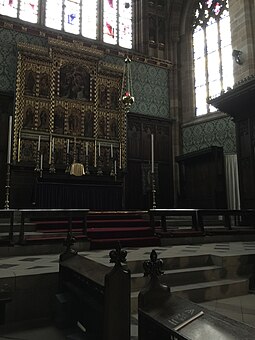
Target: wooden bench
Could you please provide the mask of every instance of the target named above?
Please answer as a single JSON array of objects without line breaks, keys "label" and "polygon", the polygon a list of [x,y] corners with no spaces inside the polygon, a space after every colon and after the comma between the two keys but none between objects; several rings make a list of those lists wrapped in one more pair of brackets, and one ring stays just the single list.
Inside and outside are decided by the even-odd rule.
[{"label": "wooden bench", "polygon": [[84,330],[86,330],[86,339],[109,340],[130,340],[130,272],[122,267],[121,263],[126,255],[126,253],[118,249],[110,252],[111,262],[116,263],[113,268],[104,266],[79,255],[61,257],[60,264],[60,274],[59,278],[60,286],[60,292],[66,296],[66,321],[73,326],[77,324]]},{"label": "wooden bench", "polygon": [[38,219],[43,218],[48,220],[51,218],[57,218],[66,222],[67,224],[67,228],[68,232],[72,232],[72,225],[75,218],[80,218],[83,222],[83,233],[86,234],[87,228],[87,216],[89,212],[89,209],[21,209],[19,211],[21,215],[20,229],[19,238],[19,243],[24,245],[25,241],[25,223],[26,219]]},{"label": "wooden bench", "polygon": [[0,325],[3,325],[5,322],[5,315],[6,303],[10,302],[12,299],[10,290],[8,286],[9,285],[5,285],[1,287],[0,288]]}]

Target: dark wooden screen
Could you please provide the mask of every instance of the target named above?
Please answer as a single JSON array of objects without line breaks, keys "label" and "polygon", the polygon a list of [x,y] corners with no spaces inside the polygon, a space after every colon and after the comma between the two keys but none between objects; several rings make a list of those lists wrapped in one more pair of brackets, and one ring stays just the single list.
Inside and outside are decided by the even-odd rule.
[{"label": "dark wooden screen", "polygon": [[223,149],[219,147],[213,147],[205,149],[196,152],[185,154],[175,158],[179,165],[180,187],[179,207],[184,208],[227,208],[226,195],[225,175],[224,168],[224,160]]},{"label": "dark wooden screen", "polygon": [[131,113],[129,113],[128,118],[127,153],[127,157],[128,161],[127,166],[126,191],[126,205],[127,209],[147,209],[152,207],[151,186],[151,134],[154,134],[155,166],[156,196],[157,207],[168,208],[173,205],[173,185],[172,162],[172,149],[171,122],[170,120],[151,118]]}]

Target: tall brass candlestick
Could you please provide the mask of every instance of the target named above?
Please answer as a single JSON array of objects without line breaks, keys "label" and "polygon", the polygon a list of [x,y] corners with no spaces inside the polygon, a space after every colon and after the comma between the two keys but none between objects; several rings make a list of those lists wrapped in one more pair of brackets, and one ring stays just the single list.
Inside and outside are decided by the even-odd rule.
[{"label": "tall brass candlestick", "polygon": [[40,157],[40,176],[42,179],[43,173],[43,154],[41,154]]},{"label": "tall brass candlestick", "polygon": [[73,158],[73,163],[77,162],[76,161],[76,137],[74,137],[74,143]]},{"label": "tall brass candlestick", "polygon": [[113,145],[111,143],[110,150],[110,155],[112,159],[113,157]]},{"label": "tall brass candlestick", "polygon": [[7,163],[7,168],[6,179],[6,183],[5,190],[6,188],[5,197],[5,209],[9,209],[9,205],[10,201],[9,202],[10,196],[10,178],[11,168],[11,164],[9,163]]},{"label": "tall brass candlestick", "polygon": [[10,164],[11,162],[11,149],[12,133],[12,116],[9,116],[9,122],[8,137],[8,142],[7,157],[7,164]]},{"label": "tall brass candlestick", "polygon": [[18,153],[17,157],[17,161],[20,162],[20,158],[21,148],[21,131],[19,131],[18,146],[18,152],[16,153]]},{"label": "tall brass candlestick", "polygon": [[49,164],[51,164],[52,156],[52,136],[50,133],[50,138],[49,153]]},{"label": "tall brass candlestick", "polygon": [[88,156],[88,142],[86,142],[85,149],[85,155]]},{"label": "tall brass candlestick", "polygon": [[119,155],[119,169],[123,168],[122,167],[122,146],[120,142]]},{"label": "tall brass candlestick", "polygon": [[41,137],[39,134],[38,139],[38,146],[37,150],[40,151],[41,141]]},{"label": "tall brass candlestick", "polygon": [[12,116],[10,116],[9,119],[9,125],[8,136],[8,140],[7,159],[7,168],[6,179],[6,183],[5,190],[6,188],[5,195],[5,209],[9,209],[9,205],[10,187],[10,182],[11,164],[11,150],[12,132]]},{"label": "tall brass candlestick", "polygon": [[153,175],[154,171],[154,136],[155,135],[151,134],[151,172]]},{"label": "tall brass candlestick", "polygon": [[94,166],[96,169],[97,165],[97,143],[95,138],[94,149]]}]

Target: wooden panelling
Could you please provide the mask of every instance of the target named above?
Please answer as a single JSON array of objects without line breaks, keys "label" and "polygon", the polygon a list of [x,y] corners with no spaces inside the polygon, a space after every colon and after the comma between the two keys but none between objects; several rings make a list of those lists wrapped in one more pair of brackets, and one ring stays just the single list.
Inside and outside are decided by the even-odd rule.
[{"label": "wooden panelling", "polygon": [[217,208],[227,208],[226,197],[226,191],[224,167],[224,157],[222,148],[218,147],[212,147],[203,150],[178,156],[176,159],[179,165],[180,181],[180,188],[179,207],[184,208],[206,208],[210,209]]},{"label": "wooden panelling", "polygon": [[126,182],[126,209],[148,209],[152,207],[151,167],[151,133],[154,137],[155,175],[156,193],[156,201],[157,207],[165,208],[169,208],[173,206],[173,191],[170,190],[173,186],[172,159],[172,155],[171,146],[172,148],[171,124],[170,120],[150,118],[144,116],[133,114],[128,114],[128,129],[127,152],[128,162]]}]

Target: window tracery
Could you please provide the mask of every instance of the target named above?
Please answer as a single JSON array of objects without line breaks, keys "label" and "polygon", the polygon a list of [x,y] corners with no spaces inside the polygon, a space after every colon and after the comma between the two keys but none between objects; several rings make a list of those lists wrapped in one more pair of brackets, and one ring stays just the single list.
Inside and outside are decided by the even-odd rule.
[{"label": "window tracery", "polygon": [[216,110],[212,106],[207,104],[207,98],[218,95],[226,90],[233,85],[233,68],[230,23],[228,0],[201,0],[196,2],[195,12],[193,26],[193,51],[195,90],[196,108],[196,115],[199,116]]}]

